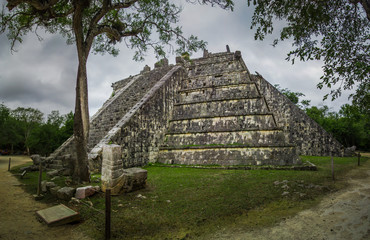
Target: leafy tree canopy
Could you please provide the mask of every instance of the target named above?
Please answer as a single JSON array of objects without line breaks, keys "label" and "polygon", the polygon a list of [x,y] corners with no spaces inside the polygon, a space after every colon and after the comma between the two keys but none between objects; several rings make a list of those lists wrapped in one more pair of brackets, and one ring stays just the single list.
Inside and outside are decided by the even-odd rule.
[{"label": "leafy tree canopy", "polygon": [[[254,14],[252,20],[252,28],[256,28],[255,39],[263,40],[268,34],[272,34],[276,23],[285,25],[280,32],[280,36],[272,42],[274,46],[280,41],[288,39],[292,39],[294,49],[288,53],[287,60],[294,62],[296,58],[302,61],[315,60],[322,60],[324,64],[322,69],[324,73],[318,86],[320,89],[324,86],[333,88],[330,93],[333,100],[341,95],[341,91],[347,89],[357,88],[356,92],[353,96],[356,104],[369,113],[370,99],[370,73],[370,54],[369,42],[370,36],[370,2],[365,0],[333,0],[329,1],[321,0],[299,0],[295,1],[265,0],[248,0],[249,5],[253,4],[255,8]],[[324,98],[328,98],[328,93]]]},{"label": "leafy tree canopy", "polygon": [[[7,36],[11,40],[13,49],[16,42],[22,42],[22,37],[29,32],[34,31],[37,35],[37,30],[41,28],[52,34],[59,33],[67,39],[67,43],[76,45],[79,61],[76,84],[76,97],[74,121],[74,136],[77,157],[74,169],[73,177],[75,182],[89,181],[88,159],[87,152],[87,141],[89,133],[89,125],[87,75],[87,60],[91,51],[98,53],[109,53],[117,56],[118,51],[115,45],[123,40],[129,48],[135,49],[134,60],[142,60],[148,48],[153,48],[158,57],[165,55],[165,46],[170,46],[169,51],[184,52],[193,52],[198,49],[204,48],[206,43],[194,36],[184,37],[181,28],[177,25],[181,8],[168,0],[47,0],[7,0],[7,5],[3,7],[0,17],[0,33],[7,31]],[[234,3],[230,0],[200,0],[199,3],[217,5],[225,9],[232,9]],[[173,44],[177,46],[175,50]]]},{"label": "leafy tree canopy", "polygon": [[[7,36],[11,41],[13,51],[16,42],[22,42],[22,37],[29,32],[36,32],[41,28],[52,34],[59,33],[66,38],[68,44],[78,44],[79,38],[82,37],[82,43],[86,47],[85,51],[86,57],[92,48],[93,53],[109,53],[115,55],[119,54],[115,44],[123,40],[128,47],[136,50],[134,60],[142,60],[145,53],[151,46],[158,56],[165,55],[165,46],[172,42],[179,46],[176,50],[179,54],[186,51],[193,52],[200,48],[204,48],[206,43],[192,35],[186,39],[180,27],[176,25],[179,19],[180,7],[166,0],[130,0],[126,1],[118,0],[51,0],[47,1],[41,0],[8,0],[8,5],[4,6],[1,15],[1,32],[8,30]],[[203,0],[199,3],[217,5],[225,9],[233,9],[233,4],[232,0]],[[172,44],[170,50],[174,51]],[[76,21],[80,17],[80,22]]]}]

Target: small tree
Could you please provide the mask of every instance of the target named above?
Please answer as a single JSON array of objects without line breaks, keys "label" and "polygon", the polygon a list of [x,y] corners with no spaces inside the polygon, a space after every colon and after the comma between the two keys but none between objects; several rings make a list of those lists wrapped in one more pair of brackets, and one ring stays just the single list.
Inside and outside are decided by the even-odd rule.
[{"label": "small tree", "polygon": [[11,115],[17,120],[18,127],[17,125],[17,130],[21,132],[23,136],[23,142],[25,146],[28,155],[30,155],[30,145],[31,145],[33,141],[32,136],[32,131],[34,130],[42,124],[43,120],[43,113],[37,109],[31,108],[25,108],[19,107],[14,110],[11,111]]},{"label": "small tree", "polygon": [[[125,39],[126,46],[136,49],[135,60],[142,60],[144,52],[148,51],[148,47],[152,47],[158,56],[165,55],[164,47],[174,41],[178,47],[177,52],[191,52],[205,47],[205,43],[192,36],[184,38],[180,27],[176,26],[181,8],[166,0],[47,0],[8,0],[7,10],[4,5],[1,15],[1,25],[0,32],[8,31],[8,37],[11,41],[12,50],[16,41],[21,42],[24,35],[31,31],[37,31],[40,27],[53,34],[58,32],[67,38],[67,43],[76,44],[79,64],[77,73],[75,110],[74,123],[74,137],[76,145],[77,161],[74,168],[73,177],[75,181],[89,181],[89,176],[87,150],[87,143],[89,131],[89,119],[86,63],[91,50],[98,53],[107,52],[114,55],[118,55],[118,50],[113,46]],[[232,9],[234,3],[230,0],[202,0],[201,3],[215,4],[225,9]],[[152,40],[152,32],[156,32],[157,40]],[[170,46],[171,51],[174,47]]]}]

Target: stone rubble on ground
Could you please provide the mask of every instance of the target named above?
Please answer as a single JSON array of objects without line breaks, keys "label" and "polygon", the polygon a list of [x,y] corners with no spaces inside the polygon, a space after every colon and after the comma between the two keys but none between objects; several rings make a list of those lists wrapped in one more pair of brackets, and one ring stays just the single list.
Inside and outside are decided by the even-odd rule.
[{"label": "stone rubble on ground", "polygon": [[86,186],[84,187],[80,187],[76,189],[75,198],[79,199],[83,199],[87,197],[91,196],[96,193],[96,188],[92,186]]}]

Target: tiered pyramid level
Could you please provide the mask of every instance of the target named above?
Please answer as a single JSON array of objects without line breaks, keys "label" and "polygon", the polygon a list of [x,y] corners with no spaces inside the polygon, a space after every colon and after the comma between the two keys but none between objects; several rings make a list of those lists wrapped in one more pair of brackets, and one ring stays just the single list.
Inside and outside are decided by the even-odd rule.
[{"label": "tiered pyramid level", "polygon": [[283,130],[277,127],[273,114],[269,109],[265,99],[261,94],[255,82],[251,81],[249,73],[238,53],[223,53],[219,54],[209,54],[207,57],[193,60],[185,65],[187,69],[188,75],[181,83],[181,88],[176,99],[169,127],[165,137],[164,144],[159,148],[158,161],[163,163],[182,164],[225,165],[291,165],[297,163],[298,157],[294,146],[286,142]]}]

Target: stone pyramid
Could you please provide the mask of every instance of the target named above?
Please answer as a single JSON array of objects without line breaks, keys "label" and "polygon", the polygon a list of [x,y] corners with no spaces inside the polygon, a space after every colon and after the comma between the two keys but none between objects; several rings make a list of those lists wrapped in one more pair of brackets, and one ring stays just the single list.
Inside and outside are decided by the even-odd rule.
[{"label": "stone pyramid", "polygon": [[296,164],[298,160],[295,146],[287,141],[283,129],[277,126],[274,115],[270,110],[265,98],[260,92],[256,82],[251,80],[249,72],[241,58],[240,52],[232,53],[227,52],[218,54],[207,54],[202,58],[192,60],[186,64],[187,75],[181,83],[181,87],[177,94],[172,117],[169,122],[169,127],[165,135],[165,140],[159,150],[158,161],[163,163],[215,165],[289,165]]},{"label": "stone pyramid", "polygon": [[[138,74],[112,84],[114,93],[91,119],[89,142],[89,159],[90,169],[101,170],[102,164],[102,150],[105,145],[113,143],[122,146],[122,158],[123,168],[142,166],[150,162],[190,164],[245,165],[290,165],[299,163],[298,155],[334,155],[341,156],[343,146],[261,76],[250,74],[238,50],[234,54],[230,51],[212,54],[205,51],[203,57],[196,59],[176,58],[176,65],[169,65],[166,59],[159,61],[152,70],[147,66]],[[66,174],[70,173],[72,163],[76,157],[73,136],[47,158],[47,167],[61,170]]]}]

